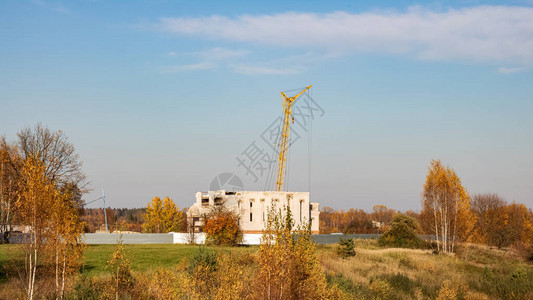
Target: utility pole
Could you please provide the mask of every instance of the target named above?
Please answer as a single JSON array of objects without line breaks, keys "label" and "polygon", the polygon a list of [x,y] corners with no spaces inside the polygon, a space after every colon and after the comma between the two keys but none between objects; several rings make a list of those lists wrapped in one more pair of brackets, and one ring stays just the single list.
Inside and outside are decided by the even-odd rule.
[{"label": "utility pole", "polygon": [[106,200],[105,196],[104,187],[102,187],[102,197],[104,204],[104,211],[105,223],[106,231],[108,231],[109,233],[108,226],[106,210],[106,205],[105,198]]}]

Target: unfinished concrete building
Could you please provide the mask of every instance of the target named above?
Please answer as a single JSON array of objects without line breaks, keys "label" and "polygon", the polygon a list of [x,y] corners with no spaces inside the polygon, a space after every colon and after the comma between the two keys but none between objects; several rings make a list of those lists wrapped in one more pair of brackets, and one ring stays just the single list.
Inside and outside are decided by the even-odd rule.
[{"label": "unfinished concrete building", "polygon": [[282,209],[287,206],[290,207],[296,226],[309,222],[311,223],[311,230],[313,234],[319,233],[319,203],[309,203],[309,192],[261,191],[241,191],[233,192],[222,190],[210,191],[206,193],[196,192],[196,203],[189,208],[187,215],[189,226],[193,226],[196,232],[200,232],[204,222],[203,217],[215,206],[222,205],[228,209],[238,213],[240,217],[240,227],[243,233],[261,233],[266,224],[268,210],[272,205],[277,210]]}]

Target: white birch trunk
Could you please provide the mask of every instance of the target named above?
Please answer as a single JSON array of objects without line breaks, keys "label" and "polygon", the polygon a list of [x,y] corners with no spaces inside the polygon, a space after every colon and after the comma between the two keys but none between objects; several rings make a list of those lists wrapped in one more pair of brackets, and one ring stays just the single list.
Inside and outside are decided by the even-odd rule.
[{"label": "white birch trunk", "polygon": [[56,243],[55,261],[56,266],[55,271],[55,275],[56,293],[56,299],[58,299],[59,289],[59,261],[58,244]]},{"label": "white birch trunk", "polygon": [[64,252],[63,261],[62,279],[61,291],[60,295],[60,299],[64,299],[63,298],[65,287],[65,278],[66,260],[66,255]]},{"label": "white birch trunk", "polygon": [[456,237],[457,231],[456,233],[457,223],[457,214],[458,202],[458,198],[454,199],[455,204],[454,219],[453,237],[452,242],[452,248],[451,250],[453,253],[455,244]]},{"label": "white birch trunk", "polygon": [[434,213],[435,231],[435,235],[437,243],[437,250],[440,251],[439,236],[438,226],[437,217],[437,207],[436,202],[437,200],[433,192],[433,201]]}]

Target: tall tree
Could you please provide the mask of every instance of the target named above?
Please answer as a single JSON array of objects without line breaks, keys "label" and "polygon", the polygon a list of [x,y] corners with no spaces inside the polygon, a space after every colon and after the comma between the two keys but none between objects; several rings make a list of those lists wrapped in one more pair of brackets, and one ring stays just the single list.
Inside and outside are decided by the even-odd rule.
[{"label": "tall tree", "polygon": [[85,223],[80,221],[79,208],[80,202],[74,200],[76,197],[72,195],[70,190],[56,191],[56,196],[50,208],[51,212],[49,223],[49,229],[53,232],[47,241],[46,246],[48,255],[49,265],[54,266],[55,278],[56,298],[63,298],[66,286],[66,280],[68,276],[78,271],[78,269],[85,245],[81,239]]},{"label": "tall tree", "polygon": [[31,299],[35,296],[35,284],[37,275],[41,273],[42,266],[54,266],[56,281],[56,297],[61,298],[65,290],[66,276],[76,271],[82,251],[81,237],[83,225],[79,218],[82,203],[81,196],[87,183],[81,168],[82,164],[73,146],[61,131],[53,132],[39,124],[32,128],[27,128],[18,132],[18,143],[9,145],[3,136],[0,140],[0,230],[3,236],[9,229],[12,219],[20,225],[25,226],[29,233],[23,244],[25,251],[25,267],[23,272],[27,297]]},{"label": "tall tree", "polygon": [[15,211],[15,204],[17,197],[18,186],[17,181],[17,175],[16,170],[19,169],[23,162],[14,145],[9,145],[6,141],[4,137],[0,138],[0,243],[7,242],[8,234],[11,229],[12,221]]},{"label": "tall tree", "polygon": [[179,231],[181,228],[183,214],[171,199],[167,196],[163,201],[158,197],[154,197],[151,202],[147,204],[146,212],[143,215],[145,222],[143,225],[143,231],[151,233],[165,233],[173,231]]},{"label": "tall tree", "polygon": [[497,194],[480,194],[473,196],[472,207],[477,217],[476,230],[476,242],[501,247],[519,243],[528,244],[533,240],[533,225],[530,219],[528,210],[525,205],[513,202],[509,204]]},{"label": "tall tree", "polygon": [[506,245],[510,245],[518,243],[521,243],[525,245],[531,244],[533,240],[533,226],[532,221],[529,217],[529,213],[527,207],[523,204],[513,202],[507,206],[507,213],[509,216],[509,221],[507,225],[509,229],[509,237],[507,241]]},{"label": "tall tree", "polygon": [[13,215],[12,204],[15,200],[16,189],[24,179],[23,169],[24,161],[29,159],[38,161],[42,165],[45,176],[61,190],[68,190],[72,191],[70,194],[75,201],[81,202],[81,194],[87,191],[86,189],[87,185],[86,177],[81,168],[82,163],[74,147],[61,130],[54,132],[38,123],[33,129],[29,127],[19,131],[17,144],[12,145],[8,144],[3,136],[0,140],[0,234],[8,231],[9,224],[7,224]]},{"label": "tall tree", "polygon": [[433,233],[437,239],[439,250],[441,245],[444,252],[453,252],[457,240],[460,239],[465,241],[470,238],[475,222],[475,217],[470,208],[470,199],[459,178],[453,169],[444,167],[439,160],[432,160],[424,186],[423,199],[422,203],[423,209],[421,214],[426,216],[431,215],[433,223],[426,231]]},{"label": "tall tree", "polygon": [[177,232],[181,230],[183,214],[175,204],[171,198],[166,197],[163,203],[163,207],[161,212],[162,216],[161,218],[163,227],[166,232]]},{"label": "tall tree", "polygon": [[507,205],[506,201],[497,194],[478,194],[473,196],[472,201],[472,209],[476,215],[476,228],[474,240],[475,242],[493,245],[499,245],[502,240],[504,234],[503,230],[504,224],[508,222],[508,216],[505,210],[505,206]]},{"label": "tall tree", "polygon": [[45,168],[43,164],[37,160],[29,157],[21,171],[22,178],[20,190],[16,204],[17,208],[17,217],[20,224],[28,226],[29,236],[25,242],[24,247],[26,265],[24,274],[26,281],[25,287],[28,299],[33,299],[35,292],[35,282],[37,270],[37,265],[43,260],[45,249],[45,242],[53,238],[50,226],[51,208],[57,195],[57,191],[54,185],[45,174]]},{"label": "tall tree", "polygon": [[24,159],[32,157],[43,164],[45,174],[50,180],[59,186],[74,185],[82,192],[87,187],[86,177],[82,170],[82,163],[72,144],[70,143],[68,138],[61,130],[54,132],[38,123],[34,128],[25,128],[18,133],[18,146]]}]

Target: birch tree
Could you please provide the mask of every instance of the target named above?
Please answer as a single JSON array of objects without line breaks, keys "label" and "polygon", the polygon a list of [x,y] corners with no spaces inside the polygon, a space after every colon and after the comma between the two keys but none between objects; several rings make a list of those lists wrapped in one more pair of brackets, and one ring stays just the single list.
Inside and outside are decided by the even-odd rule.
[{"label": "birch tree", "polygon": [[453,252],[455,248],[455,244],[459,240],[467,241],[472,234],[473,227],[475,223],[475,217],[470,208],[470,199],[468,194],[462,185],[460,179],[454,170],[443,166],[439,160],[432,160],[424,186],[423,199],[422,203],[423,209],[421,214],[427,216],[432,216],[432,225],[425,230],[436,235],[438,250],[445,252]]},{"label": "birch tree", "polygon": [[17,177],[16,170],[22,163],[21,159],[13,145],[9,145],[3,136],[0,141],[0,243],[8,242],[8,234],[11,229],[11,224],[15,211],[15,203],[17,199],[17,192],[18,188],[17,183]]},{"label": "birch tree", "polygon": [[52,238],[49,223],[51,212],[50,207],[52,207],[57,191],[54,186],[44,172],[44,165],[31,157],[26,160],[21,175],[24,180],[21,181],[20,192],[16,203],[18,219],[22,225],[26,225],[30,234],[24,244],[25,262],[24,273],[20,275],[25,282],[26,295],[28,299],[33,299],[35,295],[35,288],[36,276],[38,269],[38,264],[42,262],[44,258],[45,246],[45,241]]},{"label": "birch tree", "polygon": [[[28,235],[23,244],[25,264],[24,272],[20,275],[24,279],[27,298],[32,300],[36,295],[36,280],[43,269],[42,274],[55,274],[55,291],[56,299],[63,298],[66,287],[68,277],[77,271],[84,246],[81,240],[83,229],[83,224],[79,219],[79,202],[75,201],[71,191],[58,189],[56,185],[46,174],[44,163],[30,156],[26,161],[21,171],[21,177],[18,197],[16,202],[17,216],[17,222],[27,228]],[[44,272],[47,267],[51,267],[48,271]]]},{"label": "birch tree", "polygon": [[62,299],[64,295],[66,287],[67,279],[70,275],[76,272],[79,267],[85,245],[81,239],[83,233],[84,223],[80,221],[79,210],[79,202],[75,201],[75,197],[70,190],[63,190],[62,192],[56,191],[56,196],[50,209],[51,213],[49,221],[49,227],[52,232],[52,235],[47,243],[47,249],[49,265],[54,266],[56,298]]},{"label": "birch tree", "polygon": [[16,208],[13,204],[17,198],[18,188],[25,183],[24,162],[30,160],[38,162],[42,168],[44,176],[60,190],[75,190],[79,193],[71,193],[72,200],[81,203],[81,194],[86,191],[87,183],[85,175],[81,169],[82,163],[72,144],[61,130],[53,131],[38,123],[34,128],[26,128],[18,132],[18,139],[16,143],[8,144],[3,136],[0,140],[0,232],[3,236],[10,228],[10,221],[13,217]]},{"label": "birch tree", "polygon": [[[21,273],[28,300],[36,296],[36,280],[39,274],[53,274],[55,268],[55,298],[62,298],[66,287],[68,275],[76,271],[82,254],[83,246],[81,239],[84,224],[80,221],[79,212],[82,204],[81,195],[86,184],[85,177],[81,169],[81,162],[72,145],[61,131],[53,132],[39,124],[34,129],[28,128],[18,132],[18,143],[11,145],[2,137],[0,143],[0,230],[9,230],[9,223],[6,229],[6,220],[14,219],[18,224],[26,228],[28,235],[23,242],[25,266]],[[40,271],[50,266],[52,268],[46,272]]]}]

